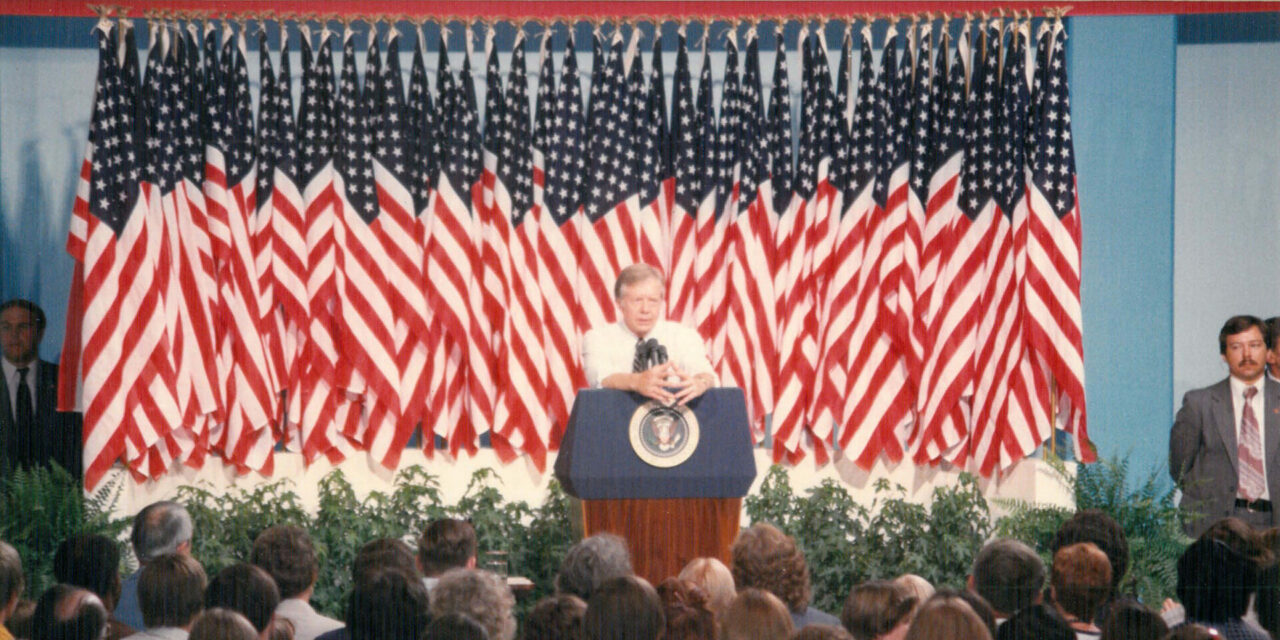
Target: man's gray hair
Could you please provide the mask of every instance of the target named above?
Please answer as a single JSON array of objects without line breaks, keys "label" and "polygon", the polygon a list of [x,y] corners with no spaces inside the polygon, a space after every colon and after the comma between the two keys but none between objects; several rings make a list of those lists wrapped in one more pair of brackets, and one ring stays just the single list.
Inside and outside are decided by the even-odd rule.
[{"label": "man's gray hair", "polygon": [[184,505],[171,501],[159,501],[144,508],[135,516],[131,536],[131,542],[136,556],[141,563],[166,554],[175,553],[180,545],[191,540],[193,535],[193,524],[190,516]]},{"label": "man's gray hair", "polygon": [[658,267],[643,263],[638,263],[627,266],[621,270],[615,283],[614,291],[615,299],[621,299],[622,288],[652,279],[657,280],[665,290],[666,285],[664,275]]},{"label": "man's gray hair", "polygon": [[1044,586],[1046,571],[1042,559],[1025,543],[1010,538],[1000,538],[988,542],[979,552],[975,558],[972,571],[974,590],[987,601],[999,614],[1010,616],[1034,603]]},{"label": "man's gray hair", "polygon": [[433,618],[437,619],[449,614],[462,614],[478,622],[487,632],[490,640],[513,640],[518,629],[514,614],[514,597],[510,589],[502,578],[489,571],[460,568],[443,573],[430,593],[430,610]]},{"label": "man's gray hair", "polygon": [[620,536],[608,533],[600,533],[584,539],[570,548],[562,562],[555,580],[555,587],[558,592],[575,595],[587,602],[597,587],[611,579],[633,574],[630,555],[625,542]]}]

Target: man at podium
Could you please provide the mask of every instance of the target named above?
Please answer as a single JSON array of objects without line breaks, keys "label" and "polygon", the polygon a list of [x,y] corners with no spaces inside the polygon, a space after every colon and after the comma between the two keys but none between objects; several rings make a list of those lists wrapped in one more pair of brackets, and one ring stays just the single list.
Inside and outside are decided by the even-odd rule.
[{"label": "man at podium", "polygon": [[693,328],[665,320],[665,280],[659,268],[646,264],[632,264],[621,271],[614,288],[615,299],[621,316],[620,322],[594,327],[583,337],[582,354],[588,385],[634,392],[666,404],[685,404],[718,384],[703,340]]}]

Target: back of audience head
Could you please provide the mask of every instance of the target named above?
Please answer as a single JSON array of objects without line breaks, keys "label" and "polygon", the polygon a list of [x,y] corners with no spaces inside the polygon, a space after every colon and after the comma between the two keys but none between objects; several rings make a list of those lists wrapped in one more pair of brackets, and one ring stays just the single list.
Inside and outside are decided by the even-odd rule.
[{"label": "back of audience head", "polygon": [[809,624],[801,629],[794,632],[792,636],[792,640],[855,640],[853,636],[843,628],[829,625],[819,624]]},{"label": "back of audience head", "polygon": [[260,635],[269,629],[276,606],[280,603],[279,591],[273,579],[260,567],[247,563],[238,563],[222,569],[209,583],[205,592],[205,606],[210,609],[218,608],[233,611],[245,617]]},{"label": "back of audience head", "polygon": [[1188,618],[1208,622],[1223,622],[1243,616],[1247,609],[1250,595],[1255,584],[1256,564],[1220,540],[1202,537],[1187,548],[1178,560],[1176,593],[1185,608]]},{"label": "back of audience head", "polygon": [[[1259,573],[1259,586],[1254,604],[1259,624],[1274,637],[1280,637],[1280,563],[1271,563]],[[1260,533],[1258,537],[1263,546],[1270,550],[1273,556],[1280,554],[1280,528],[1272,527]]]},{"label": "back of audience head", "polygon": [[143,619],[148,628],[165,627],[188,628],[203,608],[203,600],[207,579],[202,567],[194,558],[186,554],[174,553],[153,558],[142,568],[138,582],[139,604]]},{"label": "back of audience head", "polygon": [[31,640],[99,640],[106,629],[108,614],[100,599],[89,590],[64,584],[57,584],[45,591],[37,602],[31,625]]},{"label": "back of audience head", "polygon": [[1086,622],[1093,621],[1100,606],[1109,598],[1111,591],[1111,566],[1105,554],[1093,543],[1083,542],[1062,547],[1055,553],[1051,570],[1051,581],[1054,600],[1064,613]]},{"label": "back of audience head", "polygon": [[656,640],[663,637],[665,629],[665,618],[662,604],[654,588],[646,581],[634,576],[623,576],[608,580],[597,588],[588,602],[588,607],[584,619],[584,627],[587,637],[593,640]]},{"label": "back of audience head", "polygon": [[996,640],[1076,640],[1076,633],[1069,624],[1054,607],[1040,603],[1026,608],[1020,611],[999,627]]},{"label": "back of audience head", "polygon": [[248,619],[236,611],[223,608],[210,608],[205,611],[197,618],[190,631],[189,640],[254,640],[258,637],[258,633]]},{"label": "back of audience head", "polygon": [[160,501],[143,508],[134,518],[131,534],[131,543],[138,561],[144,564],[157,556],[175,553],[189,553],[193,534],[193,524],[190,516],[184,505],[171,501]]},{"label": "back of audience head", "polygon": [[21,598],[25,583],[25,577],[20,556],[14,547],[0,540],[0,625],[2,625],[9,619]]},{"label": "back of audience head", "polygon": [[348,600],[345,618],[350,640],[418,640],[424,632],[429,621],[429,599],[425,586],[417,576],[401,569],[390,567],[373,570],[363,581],[356,582]]},{"label": "back of audience head", "polygon": [[738,588],[757,588],[769,591],[782,600],[791,612],[802,613],[808,608],[811,598],[811,588],[808,568],[804,557],[794,539],[768,523],[758,523],[740,533],[731,548],[733,577]]},{"label": "back of audience head", "polygon": [[709,597],[708,608],[718,616],[725,610],[736,594],[736,589],[733,576],[726,565],[717,558],[711,557],[702,557],[691,560],[681,571],[677,577],[701,588]]},{"label": "back of audience head", "polygon": [[1063,547],[1082,542],[1090,542],[1097,546],[1106,556],[1111,567],[1111,583],[1114,588],[1118,588],[1128,569],[1130,552],[1127,538],[1123,529],[1118,522],[1101,510],[1091,509],[1077,512],[1060,526],[1049,544],[1051,554],[1055,554]]},{"label": "back of audience head", "polygon": [[424,640],[489,640],[490,636],[481,624],[465,614],[457,613],[450,613],[433,619],[427,627],[423,636]]},{"label": "back of audience head", "polygon": [[115,541],[101,534],[83,534],[67,538],[58,547],[53,560],[53,574],[58,582],[88,589],[97,595],[110,612],[120,596],[121,582],[119,573],[120,547]]},{"label": "back of audience head", "polygon": [[525,617],[521,638],[525,640],[586,640],[584,621],[587,605],[579,597],[568,594],[556,594],[541,599]]},{"label": "back of audience head", "polygon": [[20,599],[10,616],[3,625],[17,638],[33,638],[34,615],[38,602],[28,599]]},{"label": "back of audience head", "polygon": [[1188,624],[1170,631],[1168,635],[1164,636],[1164,640],[1221,640],[1221,636],[1217,632],[1196,624]]},{"label": "back of audience head", "polygon": [[265,570],[275,581],[282,599],[301,598],[308,596],[318,576],[319,564],[312,540],[305,530],[295,525],[276,525],[266,529],[255,539],[251,553],[251,562]]},{"label": "back of audience head", "polygon": [[845,601],[840,619],[843,625],[856,640],[875,640],[881,638],[896,640],[904,635],[917,604],[916,597],[894,581],[869,581],[853,587]]},{"label": "back of audience head", "polygon": [[364,579],[375,570],[385,567],[396,567],[414,575],[419,575],[418,560],[411,549],[403,541],[391,538],[383,538],[370,541],[361,547],[357,552],[351,567],[353,582],[359,582]]},{"label": "back of audience head", "polygon": [[583,539],[570,548],[563,559],[558,573],[555,579],[555,588],[559,592],[577,596],[585,601],[589,601],[595,588],[607,581],[619,577],[627,576],[633,573],[630,555],[625,542],[621,537],[608,533],[599,533]]},{"label": "back of audience head", "polygon": [[446,518],[432,521],[425,527],[419,540],[418,557],[419,568],[424,576],[435,577],[453,568],[475,568],[478,542],[474,528],[468,521]]},{"label": "back of audience head", "polygon": [[997,617],[1008,618],[1018,611],[1039,601],[1045,581],[1045,568],[1042,560],[1030,547],[1019,541],[1007,538],[1000,538],[987,543],[975,557],[969,587],[989,603]]},{"label": "back of audience head", "polygon": [[964,599],[950,595],[936,595],[920,607],[905,636],[906,640],[991,640],[989,629]]},{"label": "back of audience head", "polygon": [[783,640],[791,637],[794,630],[790,612],[785,603],[772,593],[762,589],[747,587],[740,590],[722,617],[721,640]]},{"label": "back of audience head", "polygon": [[1200,539],[1214,539],[1219,540],[1256,565],[1259,569],[1275,562],[1275,556],[1260,534],[1242,520],[1234,517],[1228,517],[1218,520],[1211,525],[1201,534]]},{"label": "back of audience head", "polygon": [[915,574],[904,574],[894,579],[893,582],[906,589],[910,594],[915,596],[916,600],[915,607],[917,608],[934,595],[937,590],[927,579]]},{"label": "back of audience head", "polygon": [[504,580],[492,572],[473,569],[453,569],[440,576],[439,581],[431,591],[430,612],[434,618],[451,613],[459,613],[469,616],[485,628],[491,640],[513,640],[516,630],[516,622],[514,616],[514,596]]},{"label": "back of audience head", "polygon": [[[994,611],[984,598],[970,590],[957,590],[949,588],[942,588],[937,590],[932,598],[957,598],[966,602],[987,628],[992,638],[996,638],[997,623]],[[913,620],[915,615],[923,604],[918,604],[913,614]]]},{"label": "back of audience head", "polygon": [[1100,640],[1161,640],[1168,632],[1168,627],[1160,614],[1136,600],[1126,598],[1117,601],[1112,608],[1108,618],[1100,628],[1101,632]]},{"label": "back of audience head", "polygon": [[658,596],[661,601],[666,622],[665,640],[698,640],[702,638],[715,638],[717,631],[715,615],[709,607],[709,597],[703,589],[691,582],[674,577],[663,580],[656,588]]}]

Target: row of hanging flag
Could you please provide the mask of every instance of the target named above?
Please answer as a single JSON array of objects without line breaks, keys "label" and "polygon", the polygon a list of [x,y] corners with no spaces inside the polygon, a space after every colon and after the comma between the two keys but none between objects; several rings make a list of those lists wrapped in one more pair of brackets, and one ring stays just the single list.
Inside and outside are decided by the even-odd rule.
[{"label": "row of hanging flag", "polygon": [[[699,328],[724,385],[744,389],[756,442],[770,438],[775,461],[827,463],[838,454],[868,469],[878,460],[955,465],[991,476],[1029,454],[1059,427],[1073,433],[1083,460],[1093,458],[1086,434],[1080,299],[1080,233],[1062,20],[993,20],[890,23],[876,63],[871,24],[846,27],[835,61],[823,30],[803,25],[793,50],[778,36],[768,84],[756,25],[730,25],[723,66],[713,65],[703,38],[700,68],[682,27],[677,33],[669,99],[663,37],[642,54],[640,29],[595,31],[589,44],[550,29],[534,42],[519,29],[505,73],[490,28],[480,55],[469,37],[461,66],[451,60],[441,30],[432,83],[426,37],[416,29],[407,77],[397,28],[371,33],[361,73],[353,33],[283,22],[280,52],[258,34],[259,91],[254,109],[244,26],[153,21],[143,62],[131,21],[102,18],[95,29],[100,51],[93,114],[67,245],[76,262],[63,355],[60,406],[83,410],[87,487],[122,460],[138,479],[162,476],[176,464],[199,468],[210,452],[241,470],[271,475],[276,445],[335,462],[362,451],[392,470],[417,428],[429,455],[441,441],[450,455],[475,454],[483,433],[504,463],[523,456],[540,471],[557,446],[583,377],[577,344],[587,328],[616,320],[611,290],[619,269],[637,261],[657,265],[668,275],[668,317]],[[793,94],[787,57],[800,58],[799,90]],[[484,64],[483,123],[473,75]],[[297,50],[301,92],[294,91]]]}]

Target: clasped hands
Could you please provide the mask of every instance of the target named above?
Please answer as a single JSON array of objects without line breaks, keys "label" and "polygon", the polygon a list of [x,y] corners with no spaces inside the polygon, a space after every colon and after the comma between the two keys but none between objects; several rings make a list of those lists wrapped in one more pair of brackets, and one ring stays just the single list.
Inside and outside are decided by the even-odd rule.
[{"label": "clasped hands", "polygon": [[712,385],[711,377],[706,374],[690,375],[673,362],[669,361],[655,366],[643,372],[630,374],[632,377],[630,390],[668,405],[684,404],[706,392]]}]

